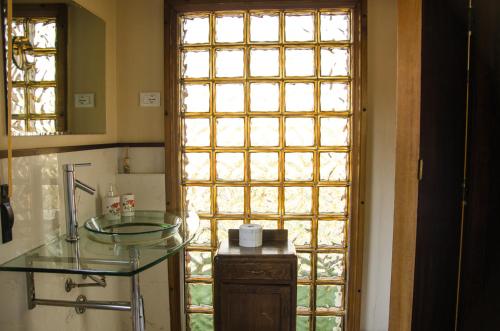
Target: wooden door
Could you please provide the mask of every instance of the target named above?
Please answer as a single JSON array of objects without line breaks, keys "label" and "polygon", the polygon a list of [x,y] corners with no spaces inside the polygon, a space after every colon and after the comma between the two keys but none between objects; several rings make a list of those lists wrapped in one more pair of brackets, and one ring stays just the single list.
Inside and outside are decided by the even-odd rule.
[{"label": "wooden door", "polygon": [[467,0],[424,0],[422,11],[422,49],[420,157],[422,161],[422,177],[419,184],[417,220],[417,239],[414,284],[412,330],[453,330],[455,315],[459,252],[463,171],[467,77]]},{"label": "wooden door", "polygon": [[465,210],[464,237],[463,245],[459,321],[458,330],[482,331],[483,330],[500,330],[500,250],[498,246],[500,229],[500,179],[498,173],[500,169],[500,54],[500,2],[488,0],[473,0],[473,16],[471,52],[471,90],[470,137],[469,142],[467,206]]},{"label": "wooden door", "polygon": [[[460,330],[473,331],[500,330],[500,278],[498,238],[500,231],[500,179],[498,173],[500,166],[500,38],[500,2],[488,0],[422,0],[422,42],[420,154],[423,164],[418,196],[417,234],[411,330]],[[468,42],[469,28],[472,32],[470,47],[470,68],[468,77]],[[467,9],[472,1],[472,11]]]}]

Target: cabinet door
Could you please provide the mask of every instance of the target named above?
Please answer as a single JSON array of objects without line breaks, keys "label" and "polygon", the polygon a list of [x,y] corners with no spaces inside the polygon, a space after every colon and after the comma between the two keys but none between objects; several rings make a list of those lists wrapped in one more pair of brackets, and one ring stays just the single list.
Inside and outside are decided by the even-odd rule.
[{"label": "cabinet door", "polygon": [[220,331],[290,331],[291,291],[290,286],[277,286],[234,284],[223,284],[221,290],[220,320],[221,322]]}]

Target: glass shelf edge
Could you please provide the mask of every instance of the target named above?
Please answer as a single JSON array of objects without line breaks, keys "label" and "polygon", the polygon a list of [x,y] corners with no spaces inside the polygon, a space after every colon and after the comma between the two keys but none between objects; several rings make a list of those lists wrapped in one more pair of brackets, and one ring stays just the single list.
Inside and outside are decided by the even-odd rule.
[{"label": "glass shelf edge", "polygon": [[[66,242],[63,235],[0,264],[0,271],[11,272],[29,272],[63,274],[98,275],[130,277],[149,269],[164,261],[170,256],[179,253],[194,237],[198,229],[198,224],[195,229],[184,222],[178,232],[154,244],[144,245],[132,245],[108,244],[100,243],[90,239],[89,234],[85,228],[80,228],[80,240],[77,244]],[[131,257],[132,250],[138,254],[138,265],[134,263]],[[73,254],[78,251],[77,255]]]}]

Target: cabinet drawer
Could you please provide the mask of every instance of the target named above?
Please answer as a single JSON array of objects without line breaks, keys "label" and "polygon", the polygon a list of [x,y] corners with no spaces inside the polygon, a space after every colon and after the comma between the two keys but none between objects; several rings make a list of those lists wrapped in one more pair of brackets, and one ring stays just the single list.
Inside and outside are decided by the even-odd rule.
[{"label": "cabinet drawer", "polygon": [[218,273],[222,280],[282,280],[287,281],[292,279],[292,267],[291,263],[261,262],[232,263],[228,261],[215,266],[220,269]]}]

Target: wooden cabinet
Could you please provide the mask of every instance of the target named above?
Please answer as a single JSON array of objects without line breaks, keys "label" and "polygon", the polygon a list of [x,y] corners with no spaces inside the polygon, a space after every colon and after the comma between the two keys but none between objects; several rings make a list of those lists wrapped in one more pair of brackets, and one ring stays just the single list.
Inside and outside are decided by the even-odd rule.
[{"label": "wooden cabinet", "polygon": [[214,281],[215,299],[214,305],[215,313],[215,331],[286,331],[295,330],[296,308],[297,262],[294,247],[288,240],[286,230],[264,230],[263,237],[263,246],[258,248],[246,248],[238,246],[238,230],[229,230],[229,242],[222,243],[215,257]]}]

